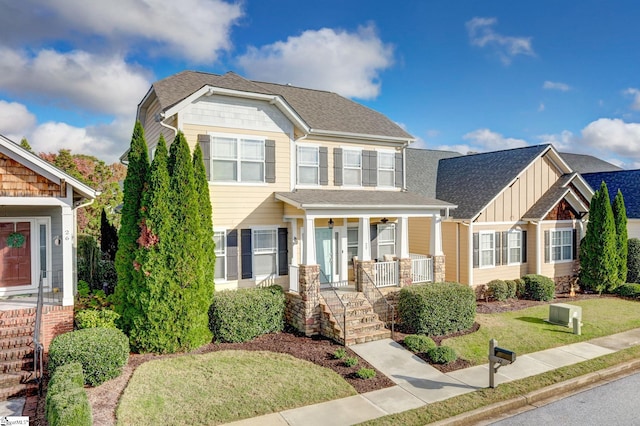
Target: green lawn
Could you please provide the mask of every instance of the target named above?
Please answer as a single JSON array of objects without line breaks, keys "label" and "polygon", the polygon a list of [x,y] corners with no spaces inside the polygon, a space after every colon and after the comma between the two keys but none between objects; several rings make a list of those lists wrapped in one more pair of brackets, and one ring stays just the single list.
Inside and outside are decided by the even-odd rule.
[{"label": "green lawn", "polygon": [[582,307],[582,335],[578,336],[572,333],[572,328],[553,325],[545,322],[549,313],[549,305],[542,305],[522,310],[496,314],[478,314],[475,319],[480,325],[480,330],[476,333],[444,340],[441,344],[453,347],[460,357],[468,360],[475,364],[487,364],[488,343],[491,338],[495,338],[500,346],[515,351],[517,355],[533,352],[613,334],[635,328],[640,327],[640,305],[636,302],[615,298],[603,297],[569,303]]},{"label": "green lawn", "polygon": [[222,351],[199,355],[190,355],[144,363],[136,370],[122,396],[116,413],[118,425],[143,425],[160,424],[183,425],[214,425],[339,398],[356,395],[354,388],[332,371],[288,355],[269,352]]}]

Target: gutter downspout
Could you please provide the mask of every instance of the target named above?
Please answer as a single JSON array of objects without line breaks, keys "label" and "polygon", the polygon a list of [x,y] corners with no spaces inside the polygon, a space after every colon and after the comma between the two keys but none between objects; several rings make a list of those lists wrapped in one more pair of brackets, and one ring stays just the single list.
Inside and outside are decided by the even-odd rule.
[{"label": "gutter downspout", "polygon": [[[542,230],[540,221],[530,221],[530,223],[536,226],[536,242],[535,247],[536,245],[536,274],[541,274],[542,263],[541,261],[544,255],[545,257],[544,251],[541,256],[541,232]],[[542,247],[543,250],[546,250],[546,247]]]},{"label": "gutter downspout", "polygon": [[178,131],[178,129],[165,123],[164,120],[166,119],[165,114],[163,111],[156,116],[156,121],[162,126],[174,132],[173,136],[174,140],[177,135]]}]

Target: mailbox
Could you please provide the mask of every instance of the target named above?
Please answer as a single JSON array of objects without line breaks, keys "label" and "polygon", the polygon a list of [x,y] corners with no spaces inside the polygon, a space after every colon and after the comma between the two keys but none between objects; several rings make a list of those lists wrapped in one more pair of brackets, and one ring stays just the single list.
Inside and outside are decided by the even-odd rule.
[{"label": "mailbox", "polygon": [[494,356],[505,360],[511,363],[515,362],[516,358],[516,353],[512,351],[502,348],[498,347],[494,347]]}]

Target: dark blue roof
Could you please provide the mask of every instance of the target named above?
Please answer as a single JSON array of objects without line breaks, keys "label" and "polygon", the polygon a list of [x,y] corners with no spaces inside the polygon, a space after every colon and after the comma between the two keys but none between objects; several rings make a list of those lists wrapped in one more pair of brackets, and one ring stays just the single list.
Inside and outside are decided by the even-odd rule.
[{"label": "dark blue roof", "polygon": [[620,171],[594,173],[586,173],[581,175],[592,188],[594,191],[599,189],[602,181],[606,183],[609,193],[612,202],[619,189],[622,193],[624,198],[627,218],[640,219],[640,170],[622,170]]}]

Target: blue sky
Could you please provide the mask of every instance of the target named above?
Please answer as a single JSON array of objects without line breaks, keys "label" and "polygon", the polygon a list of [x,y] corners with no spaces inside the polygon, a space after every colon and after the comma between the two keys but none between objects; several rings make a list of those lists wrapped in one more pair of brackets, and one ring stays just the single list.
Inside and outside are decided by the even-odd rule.
[{"label": "blue sky", "polygon": [[640,30],[640,4],[634,1],[408,1],[352,1],[248,0],[240,2],[209,0],[113,0],[102,2],[79,0],[0,0],[0,133],[18,142],[25,135],[35,150],[50,152],[63,148],[94,155],[111,163],[128,147],[135,118],[136,107],[153,82],[185,69],[219,73],[233,71],[248,78],[332,90],[384,113],[416,137],[418,147],[466,152],[500,149],[551,142],[561,151],[588,153],[628,168],[640,168]]}]

